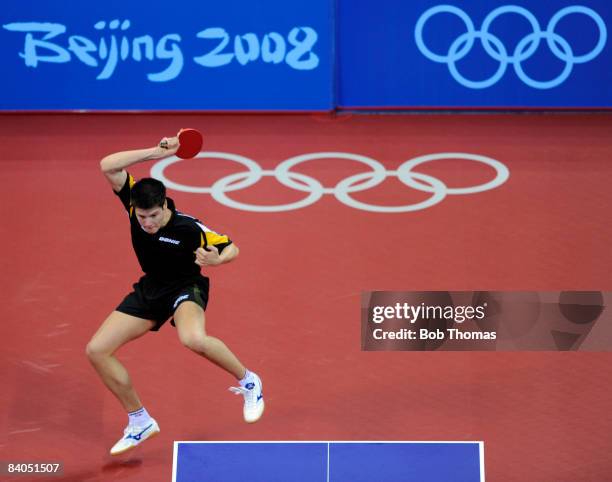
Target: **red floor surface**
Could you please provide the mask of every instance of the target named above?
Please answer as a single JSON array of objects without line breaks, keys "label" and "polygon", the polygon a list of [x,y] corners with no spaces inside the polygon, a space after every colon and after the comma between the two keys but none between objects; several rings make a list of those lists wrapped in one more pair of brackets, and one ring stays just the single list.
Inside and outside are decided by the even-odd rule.
[{"label": "red floor surface", "polygon": [[[612,353],[560,353],[360,352],[360,293],[365,290],[611,290],[612,115],[326,116],[4,115],[0,117],[2,195],[1,199],[3,268],[0,280],[2,319],[0,326],[0,460],[62,460],[67,481],[127,480],[170,481],[173,440],[484,440],[487,481],[612,481]],[[119,351],[146,406],[160,424],[162,433],[126,457],[113,459],[106,453],[122,432],[126,419],[118,403],[99,381],[83,353],[87,341],[140,275],[130,242],[126,216],[97,167],[102,156],[114,151],[148,146],[186,126],[200,128],[206,135],[204,149],[245,155],[270,170],[289,157],[311,152],[340,151],[366,155],[395,170],[406,159],[437,152],[467,152],[496,158],[510,169],[510,180],[494,190],[466,196],[450,196],[431,209],[399,214],[371,213],[348,207],[328,194],[310,207],[281,213],[255,213],[236,210],[217,203],[209,195],[169,191],[181,211],[197,215],[207,226],[231,236],[242,250],[237,262],[208,271],[213,284],[207,324],[210,333],[223,339],[247,365],[264,378],[267,408],[264,418],[253,426],[241,422],[241,401],[225,390],[234,381],[219,369],[183,348],[169,325]],[[219,160],[184,162],[167,169],[175,180],[200,186],[242,169]],[[488,180],[492,171],[469,161],[445,162],[419,167],[458,187]],[[266,179],[251,188],[230,193],[239,201],[264,204],[294,202],[306,195]],[[378,187],[355,195],[360,201],[387,204],[415,203],[428,197],[390,179]],[[353,162],[321,160],[294,167],[329,186],[364,169]],[[151,163],[130,169],[137,177],[148,175]]]}]

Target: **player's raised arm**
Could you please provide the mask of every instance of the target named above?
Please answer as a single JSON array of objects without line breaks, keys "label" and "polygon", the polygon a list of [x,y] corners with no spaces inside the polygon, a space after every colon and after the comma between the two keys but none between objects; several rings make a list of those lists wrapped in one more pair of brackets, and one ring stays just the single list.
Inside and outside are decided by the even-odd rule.
[{"label": "player's raised arm", "polygon": [[178,137],[162,138],[157,146],[149,148],[134,150],[117,152],[109,155],[103,158],[100,163],[101,170],[111,185],[114,191],[119,192],[125,183],[127,175],[125,168],[140,162],[151,160],[161,159],[175,154],[178,149],[179,145]]}]

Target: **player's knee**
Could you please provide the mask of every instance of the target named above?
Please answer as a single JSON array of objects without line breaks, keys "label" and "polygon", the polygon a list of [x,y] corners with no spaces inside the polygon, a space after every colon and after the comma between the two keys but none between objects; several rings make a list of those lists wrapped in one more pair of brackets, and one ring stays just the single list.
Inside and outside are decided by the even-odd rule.
[{"label": "player's knee", "polygon": [[106,355],[107,355],[107,350],[104,350],[103,346],[94,339],[90,340],[85,349],[86,355],[92,362],[98,361]]},{"label": "player's knee", "polygon": [[202,355],[206,355],[209,350],[209,344],[207,340],[208,337],[206,335],[198,334],[189,334],[181,337],[181,341],[184,346],[192,351],[193,351]]},{"label": "player's knee", "polygon": [[95,347],[91,341],[86,345],[85,349],[85,353],[88,359],[93,360],[95,357]]},{"label": "player's knee", "polygon": [[85,353],[88,358],[93,361],[99,356],[98,354],[98,350],[96,344],[92,341],[91,341],[86,345],[85,349]]}]

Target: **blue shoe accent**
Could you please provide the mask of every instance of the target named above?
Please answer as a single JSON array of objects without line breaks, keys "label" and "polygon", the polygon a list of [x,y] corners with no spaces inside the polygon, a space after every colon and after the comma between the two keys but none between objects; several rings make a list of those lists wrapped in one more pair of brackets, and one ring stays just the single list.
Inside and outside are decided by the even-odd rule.
[{"label": "blue shoe accent", "polygon": [[133,439],[137,441],[140,441],[142,437],[143,434],[153,426],[153,424],[150,424],[149,426],[144,429],[139,433],[135,435],[130,434],[125,438],[128,439]]},{"label": "blue shoe accent", "polygon": [[246,384],[245,387],[248,390],[252,390],[255,386],[256,385],[252,382],[250,382]]}]

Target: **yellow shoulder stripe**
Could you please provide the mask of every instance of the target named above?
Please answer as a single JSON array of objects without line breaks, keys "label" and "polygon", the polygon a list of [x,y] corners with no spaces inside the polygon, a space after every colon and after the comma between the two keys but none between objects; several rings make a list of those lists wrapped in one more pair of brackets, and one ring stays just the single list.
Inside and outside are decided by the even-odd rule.
[{"label": "yellow shoulder stripe", "polygon": [[212,231],[208,231],[206,234],[207,236],[207,240],[210,244],[215,245],[220,244],[229,243],[229,238],[225,235],[221,235]]}]

